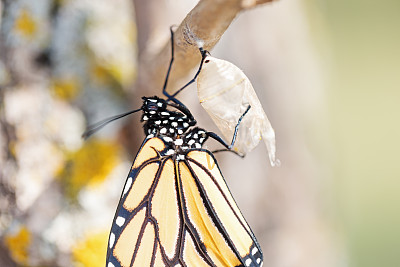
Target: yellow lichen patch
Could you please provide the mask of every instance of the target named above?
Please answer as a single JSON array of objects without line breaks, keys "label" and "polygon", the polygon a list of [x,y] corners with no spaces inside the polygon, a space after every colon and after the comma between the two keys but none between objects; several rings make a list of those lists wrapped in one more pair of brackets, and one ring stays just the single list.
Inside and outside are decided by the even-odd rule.
[{"label": "yellow lichen patch", "polygon": [[37,30],[37,23],[29,11],[25,8],[21,9],[20,13],[17,17],[15,23],[15,31],[21,35],[27,38],[33,38]]},{"label": "yellow lichen patch", "polygon": [[52,82],[52,84],[51,89],[56,96],[61,99],[68,100],[70,100],[76,97],[79,91],[79,83],[76,79],[70,78],[66,78],[62,79],[57,79]]},{"label": "yellow lichen patch", "polygon": [[109,231],[105,231],[87,236],[87,238],[79,242],[73,247],[72,251],[72,255],[75,266],[80,267],[95,267],[99,266],[103,267],[106,256],[107,245],[108,235]]},{"label": "yellow lichen patch", "polygon": [[31,238],[32,240],[31,234],[28,229],[24,226],[23,226],[14,234],[10,234],[6,235],[4,240],[5,244],[9,250],[11,256],[18,264],[23,265],[27,265],[28,263],[29,255],[28,250],[31,243]]},{"label": "yellow lichen patch", "polygon": [[78,150],[67,154],[66,164],[61,171],[60,169],[59,176],[64,185],[67,196],[73,199],[75,199],[80,190],[86,186],[101,184],[118,163],[120,149],[119,145],[115,142],[93,138],[84,143],[84,145]]}]

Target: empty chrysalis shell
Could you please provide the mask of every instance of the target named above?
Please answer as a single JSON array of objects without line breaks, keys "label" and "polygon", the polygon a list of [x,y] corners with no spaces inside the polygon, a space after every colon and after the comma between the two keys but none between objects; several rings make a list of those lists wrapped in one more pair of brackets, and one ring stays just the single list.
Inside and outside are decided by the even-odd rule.
[{"label": "empty chrysalis shell", "polygon": [[275,158],[275,133],[249,80],[245,74],[237,67],[233,64],[229,62],[209,56],[207,56],[197,80],[198,96],[201,104],[217,126],[221,131],[226,140],[231,141],[233,136],[235,127],[240,117],[246,110],[249,105],[251,106],[250,110],[244,117],[239,127],[236,141],[234,146],[234,150],[242,154],[246,154],[257,146],[261,139],[263,139],[267,147],[271,164],[273,167],[279,163]]}]

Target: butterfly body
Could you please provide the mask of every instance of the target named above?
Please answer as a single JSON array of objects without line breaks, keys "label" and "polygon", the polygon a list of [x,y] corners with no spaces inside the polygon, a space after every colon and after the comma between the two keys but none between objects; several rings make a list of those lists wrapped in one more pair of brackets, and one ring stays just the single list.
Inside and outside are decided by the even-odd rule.
[{"label": "butterfly body", "polygon": [[[177,106],[157,97],[143,98],[142,115],[146,137],[132,166],[123,190],[110,233],[107,255],[107,267],[132,266],[262,266],[262,252],[252,232],[233,199],[212,153],[201,147],[210,135],[206,130],[195,127],[196,121],[187,109]],[[180,108],[172,111],[168,106]]]},{"label": "butterfly body", "polygon": [[188,110],[184,109],[184,112],[180,111],[173,111],[168,109],[168,102],[165,100],[155,96],[156,97],[143,97],[143,105],[142,107],[143,113],[141,121],[144,122],[144,130],[147,135],[147,138],[157,137],[163,140],[166,144],[167,149],[164,156],[167,155],[177,155],[181,157],[185,154],[188,149],[201,148],[203,144],[208,138],[205,130],[197,127],[189,129],[196,124],[196,122]]}]

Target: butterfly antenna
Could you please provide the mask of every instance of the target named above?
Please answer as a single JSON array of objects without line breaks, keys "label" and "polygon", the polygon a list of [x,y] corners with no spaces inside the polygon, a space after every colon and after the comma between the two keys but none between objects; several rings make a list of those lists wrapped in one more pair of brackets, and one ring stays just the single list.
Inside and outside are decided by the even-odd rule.
[{"label": "butterfly antenna", "polygon": [[124,113],[107,118],[92,125],[86,128],[88,129],[82,134],[82,138],[86,139],[88,138],[95,133],[108,124],[114,121],[124,117],[142,110],[140,107],[140,109],[134,110]]}]

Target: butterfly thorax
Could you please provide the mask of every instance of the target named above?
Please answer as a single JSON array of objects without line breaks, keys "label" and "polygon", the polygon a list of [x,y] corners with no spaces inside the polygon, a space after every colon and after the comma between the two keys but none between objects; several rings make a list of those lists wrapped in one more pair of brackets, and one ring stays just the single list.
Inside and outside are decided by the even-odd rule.
[{"label": "butterfly thorax", "polygon": [[191,118],[186,114],[178,110],[174,111],[168,109],[167,101],[155,96],[153,97],[143,97],[143,107],[142,105],[143,114],[141,120],[144,124],[144,131],[148,138],[155,137],[161,138],[169,146],[165,154],[166,155],[171,155],[175,154],[181,157],[190,149],[200,149],[208,137],[205,130],[197,127],[193,128],[189,128],[196,124],[195,120]]}]

